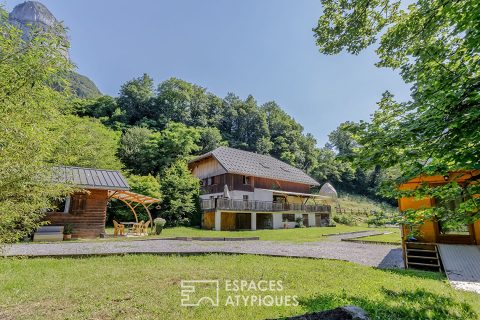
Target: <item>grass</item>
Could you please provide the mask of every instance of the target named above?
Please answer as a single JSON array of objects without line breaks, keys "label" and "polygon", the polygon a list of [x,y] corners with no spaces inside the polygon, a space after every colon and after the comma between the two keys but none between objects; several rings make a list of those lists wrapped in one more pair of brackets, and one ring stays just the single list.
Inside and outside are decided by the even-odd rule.
[{"label": "grass", "polygon": [[[312,242],[324,240],[328,238],[321,235],[328,234],[354,232],[369,230],[376,231],[391,231],[397,229],[391,228],[369,228],[365,226],[350,226],[337,224],[337,227],[318,227],[306,228],[284,229],[265,230],[245,231],[221,231],[203,230],[198,228],[186,227],[177,227],[164,229],[160,236],[152,235],[148,236],[148,238],[190,237],[260,237],[260,240],[273,241],[298,242]],[[113,228],[108,228],[106,233],[113,234]],[[134,238],[125,238],[128,239],[136,239]]]},{"label": "grass", "polygon": [[[285,317],[347,305],[357,305],[365,309],[373,319],[476,319],[480,313],[480,300],[477,294],[453,290],[441,275],[436,273],[395,270],[386,271],[339,261],[269,257],[245,255],[164,256],[142,255],[54,259],[50,258],[23,259],[0,258],[0,318],[5,319],[220,319],[260,319]],[[220,279],[220,306],[180,307],[180,281],[194,279]],[[226,296],[240,294],[245,298],[253,295],[296,296],[299,306],[260,306],[256,305],[225,306]],[[226,292],[225,280],[245,280],[250,281],[269,280],[282,281],[283,291],[261,291]],[[204,288],[208,294],[214,290]]]}]

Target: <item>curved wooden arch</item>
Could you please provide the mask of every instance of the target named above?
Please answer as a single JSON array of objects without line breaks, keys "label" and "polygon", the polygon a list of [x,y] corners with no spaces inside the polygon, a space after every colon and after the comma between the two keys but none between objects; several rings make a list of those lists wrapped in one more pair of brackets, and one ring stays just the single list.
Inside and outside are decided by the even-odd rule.
[{"label": "curved wooden arch", "polygon": [[[130,208],[133,213],[135,217],[136,223],[138,223],[138,218],[135,210],[134,207],[130,206],[132,205],[126,201],[122,199],[117,199],[123,202]],[[150,218],[151,220],[151,217]]]},{"label": "curved wooden arch", "polygon": [[[150,224],[151,229],[153,230],[153,219],[150,210],[148,209],[152,204],[160,202],[162,200],[129,191],[121,190],[115,191],[109,191],[109,198],[114,198],[120,200],[126,204],[132,211],[135,217],[136,222],[138,223],[138,217],[135,208],[140,204],[143,206],[149,218]],[[132,203],[136,203],[136,205],[132,207]]]}]

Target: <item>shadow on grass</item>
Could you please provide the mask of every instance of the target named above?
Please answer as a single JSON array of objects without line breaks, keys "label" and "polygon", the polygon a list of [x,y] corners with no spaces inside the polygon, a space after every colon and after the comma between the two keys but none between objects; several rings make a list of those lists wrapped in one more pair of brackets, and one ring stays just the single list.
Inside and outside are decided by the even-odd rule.
[{"label": "shadow on grass", "polygon": [[367,311],[371,319],[406,319],[410,320],[415,319],[430,319],[441,320],[464,319],[477,319],[478,315],[469,304],[455,301],[449,297],[432,293],[422,289],[411,291],[406,290],[402,291],[397,291],[381,288],[381,296],[365,297],[360,297],[348,294],[344,291],[338,295],[330,294],[321,295],[308,299],[300,300],[300,305],[304,306],[309,312],[317,312],[347,305],[355,305],[360,307]]}]

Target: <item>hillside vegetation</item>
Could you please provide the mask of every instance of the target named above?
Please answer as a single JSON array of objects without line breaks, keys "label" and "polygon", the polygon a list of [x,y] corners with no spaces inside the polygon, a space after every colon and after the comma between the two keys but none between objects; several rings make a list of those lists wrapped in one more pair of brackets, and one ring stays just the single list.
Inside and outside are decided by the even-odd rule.
[{"label": "hillside vegetation", "polygon": [[388,203],[371,199],[367,197],[348,193],[340,192],[335,208],[332,208],[334,218],[336,222],[353,225],[364,224],[375,224],[379,225],[388,224],[392,224],[395,216],[398,214],[398,208],[393,206]]}]

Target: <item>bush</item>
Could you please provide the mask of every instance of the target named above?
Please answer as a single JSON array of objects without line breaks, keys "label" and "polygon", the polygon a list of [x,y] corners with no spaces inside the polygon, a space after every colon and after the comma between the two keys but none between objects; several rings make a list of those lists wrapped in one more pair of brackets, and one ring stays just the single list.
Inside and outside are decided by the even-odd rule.
[{"label": "bush", "polygon": [[348,215],[341,214],[333,216],[333,220],[337,223],[352,226],[357,225],[357,223],[353,217]]},{"label": "bush", "polygon": [[303,217],[297,217],[295,220],[296,223],[295,228],[301,228],[305,227],[303,223],[303,219],[304,221]]},{"label": "bush", "polygon": [[157,235],[161,234],[162,230],[166,223],[166,220],[162,218],[158,218],[154,219],[155,228],[155,232]]}]

